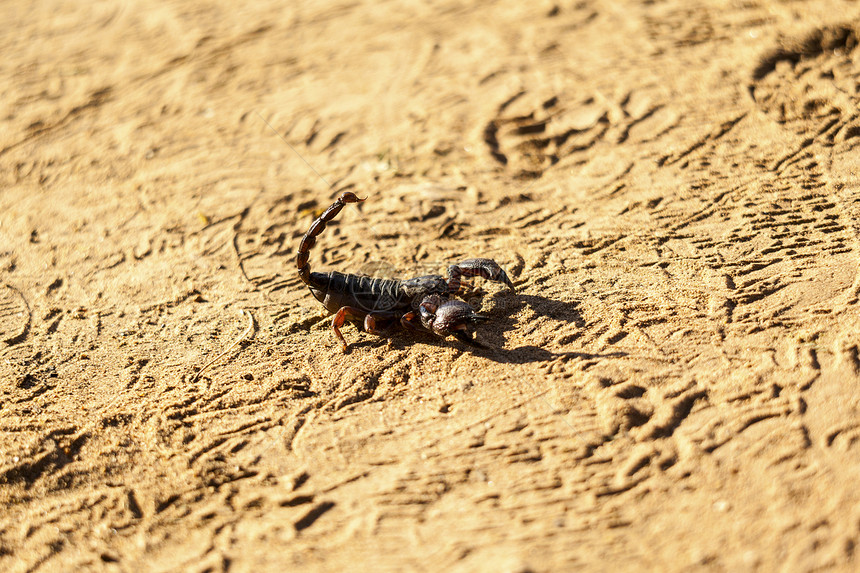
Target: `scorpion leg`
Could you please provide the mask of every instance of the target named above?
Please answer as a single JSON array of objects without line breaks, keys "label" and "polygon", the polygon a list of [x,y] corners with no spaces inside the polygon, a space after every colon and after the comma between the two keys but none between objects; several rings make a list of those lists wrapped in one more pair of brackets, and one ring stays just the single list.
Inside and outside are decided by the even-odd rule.
[{"label": "scorpion leg", "polygon": [[[393,311],[383,311],[367,313],[354,307],[344,306],[339,309],[332,321],[332,327],[344,350],[348,350],[348,346],[340,330],[346,321],[355,322],[363,322],[363,330],[368,333],[374,335],[383,336],[390,332],[394,322],[400,317],[400,313]],[[384,322],[388,322],[387,326],[382,326]]]},{"label": "scorpion leg", "polygon": [[[368,333],[380,336],[385,336],[390,332],[396,320],[400,317],[400,313],[395,311],[379,311],[366,314],[364,321],[364,330]],[[380,322],[388,322],[387,326],[381,328]]]},{"label": "scorpion leg", "polygon": [[456,338],[468,345],[480,348],[485,348],[484,344],[482,344],[473,337],[471,337],[465,330],[455,331],[454,335]]},{"label": "scorpion leg", "polygon": [[459,263],[453,264],[448,267],[448,285],[449,293],[454,294],[460,294],[462,291],[463,282],[460,277],[466,277],[479,276],[489,280],[502,283],[508,286],[512,292],[515,290],[512,282],[503,269],[493,259],[480,258],[476,258],[463,261]]},{"label": "scorpion leg", "polygon": [[349,347],[344,338],[340,330],[346,320],[350,320],[352,322],[359,322],[365,319],[366,313],[354,307],[345,306],[340,308],[334,316],[332,322],[332,328],[336,336],[341,343],[343,351],[346,352]]},{"label": "scorpion leg", "polygon": [[406,313],[401,316],[400,321],[401,325],[404,329],[413,331],[426,332],[427,329],[421,324],[419,316],[414,312],[411,311]]}]

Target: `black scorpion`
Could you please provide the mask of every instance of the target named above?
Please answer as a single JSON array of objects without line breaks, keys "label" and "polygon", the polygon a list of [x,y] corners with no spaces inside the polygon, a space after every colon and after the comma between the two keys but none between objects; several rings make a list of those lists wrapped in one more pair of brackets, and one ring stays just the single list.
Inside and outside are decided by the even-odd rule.
[{"label": "black scorpion", "polygon": [[301,240],[296,258],[296,265],[300,278],[309,288],[314,297],[333,314],[332,327],[345,352],[348,346],[340,330],[345,321],[363,323],[364,332],[383,336],[398,324],[406,329],[428,332],[444,337],[452,334],[464,343],[480,346],[467,332],[469,326],[489,318],[476,313],[468,303],[450,297],[461,296],[469,289],[462,277],[478,276],[507,285],[513,291],[514,285],[503,269],[494,260],[483,258],[470,259],[448,266],[446,278],[440,275],[423,276],[405,280],[376,278],[361,275],[336,272],[310,272],[309,253],[328,222],[337,216],[346,204],[365,201],[351,192],[344,192],[312,224]]}]

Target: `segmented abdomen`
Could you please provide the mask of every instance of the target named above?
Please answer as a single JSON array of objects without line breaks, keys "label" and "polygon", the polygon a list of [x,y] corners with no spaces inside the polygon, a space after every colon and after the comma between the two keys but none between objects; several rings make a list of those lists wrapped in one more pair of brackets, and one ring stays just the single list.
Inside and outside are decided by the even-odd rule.
[{"label": "segmented abdomen", "polygon": [[336,272],[324,273],[314,272],[310,274],[310,288],[312,293],[330,312],[334,313],[344,306],[348,306],[356,308],[367,313],[387,311],[407,311],[410,307],[411,300],[401,292],[401,281],[396,279],[384,279]]}]

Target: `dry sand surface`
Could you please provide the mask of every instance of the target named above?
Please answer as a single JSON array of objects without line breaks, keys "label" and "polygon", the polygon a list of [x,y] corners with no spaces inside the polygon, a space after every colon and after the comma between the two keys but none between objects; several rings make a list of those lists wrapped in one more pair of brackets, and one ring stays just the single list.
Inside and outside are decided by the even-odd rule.
[{"label": "dry sand surface", "polygon": [[[530,572],[569,570],[854,570],[860,540],[860,274],[860,4],[847,1],[716,0],[694,8],[685,0],[517,2],[252,2],[43,2],[0,3],[0,126],[0,571],[187,571],[378,570]],[[310,222],[344,189],[369,199],[345,209],[321,236],[311,258],[313,269],[402,277],[440,273],[452,262],[480,256],[496,259],[515,280],[515,294],[488,280],[470,301],[492,320],[476,328],[484,348],[401,330],[386,338],[344,327],[352,348],[344,355],[332,334],[328,314],[298,279],[293,255]]]}]

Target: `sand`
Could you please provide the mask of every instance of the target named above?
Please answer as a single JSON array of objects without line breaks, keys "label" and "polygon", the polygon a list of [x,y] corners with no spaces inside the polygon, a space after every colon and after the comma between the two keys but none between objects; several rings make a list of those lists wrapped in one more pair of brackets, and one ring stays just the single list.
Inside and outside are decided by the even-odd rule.
[{"label": "sand", "polygon": [[[860,24],[860,5],[846,1],[608,2],[252,2],[43,2],[0,3],[0,103],[0,568],[4,571],[316,571],[855,570],[860,539],[860,341]],[[450,263],[474,257],[493,257],[512,275],[516,293],[487,280],[469,301],[491,320],[476,329],[484,348],[406,331],[383,338],[344,327],[351,351],[343,354],[330,329],[330,317],[296,276],[294,254],[311,221],[345,189],[368,199],[331,223],[311,255],[312,268],[402,278],[443,272]]]}]

